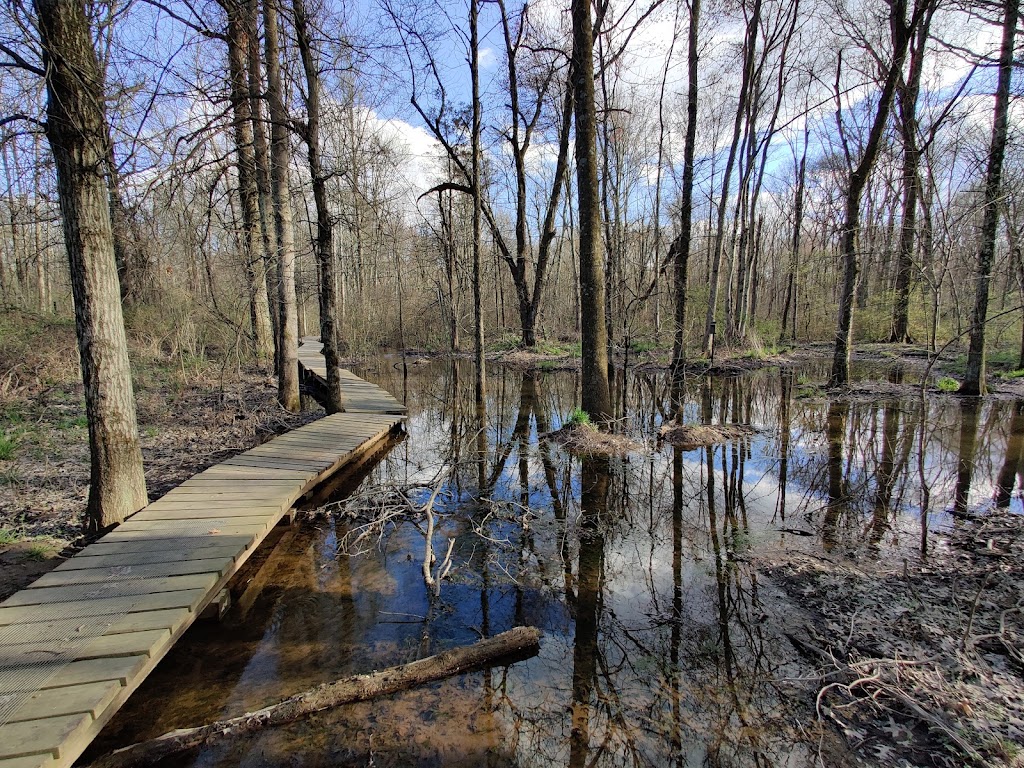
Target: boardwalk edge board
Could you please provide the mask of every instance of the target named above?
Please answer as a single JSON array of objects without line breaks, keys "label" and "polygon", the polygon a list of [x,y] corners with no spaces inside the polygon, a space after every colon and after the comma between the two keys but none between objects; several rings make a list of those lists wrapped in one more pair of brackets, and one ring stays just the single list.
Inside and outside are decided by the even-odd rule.
[{"label": "boardwalk edge board", "polygon": [[[0,603],[0,768],[66,768],[71,765],[189,627],[216,599],[272,529],[291,512],[292,506],[348,465],[360,465],[402,425],[406,407],[386,391],[341,368],[343,394],[350,411],[329,415],[198,473],[20,592]],[[307,340],[300,349],[300,370],[305,380],[325,382],[326,370],[318,343]]]}]

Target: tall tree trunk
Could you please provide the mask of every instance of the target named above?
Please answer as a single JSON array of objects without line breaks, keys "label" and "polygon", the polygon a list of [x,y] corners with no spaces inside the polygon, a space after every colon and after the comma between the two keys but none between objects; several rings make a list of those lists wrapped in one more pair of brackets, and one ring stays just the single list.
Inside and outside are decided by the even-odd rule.
[{"label": "tall tree trunk", "polygon": [[1009,101],[1013,62],[1015,33],[1019,14],[1019,0],[1003,0],[1003,29],[993,123],[984,194],[984,211],[976,273],[976,296],[972,315],[966,375],[960,391],[966,395],[985,395],[987,390],[985,378],[985,324],[987,316],[991,275],[994,259],[996,235],[998,223],[1002,168],[1008,133]]},{"label": "tall tree trunk", "polygon": [[326,178],[322,167],[320,139],[320,74],[314,58],[308,26],[308,18],[304,0],[293,0],[295,34],[306,81],[306,103],[307,119],[303,131],[308,150],[308,160],[316,210],[316,232],[315,251],[320,277],[320,325],[326,368],[326,410],[330,413],[344,411],[341,386],[336,325],[338,309],[333,244],[333,226],[328,208],[326,189]]},{"label": "tall tree trunk", "polygon": [[280,64],[277,0],[264,0],[265,52],[267,75],[267,94],[271,123],[270,169],[276,252],[277,283],[279,314],[277,350],[278,364],[278,398],[283,407],[294,412],[300,410],[300,403],[297,349],[299,332],[295,278],[296,256],[294,242],[293,214],[288,170],[290,158],[288,116],[283,100]]},{"label": "tall tree trunk", "polygon": [[689,0],[689,20],[687,42],[687,67],[688,75],[687,98],[687,113],[684,144],[684,159],[680,207],[680,232],[671,247],[674,270],[675,308],[674,317],[674,336],[672,362],[673,379],[682,379],[686,360],[685,337],[686,325],[688,268],[692,239],[692,226],[698,87],[698,31],[701,0]]},{"label": "tall tree trunk", "polygon": [[751,17],[748,21],[744,49],[743,69],[737,106],[734,121],[732,138],[724,172],[717,216],[717,224],[711,268],[708,305],[705,323],[703,346],[703,355],[708,358],[712,353],[712,328],[716,316],[722,257],[726,226],[726,215],[732,171],[734,167],[741,135],[742,120],[747,106],[753,74],[755,51],[762,4],[760,0],[754,0]]},{"label": "tall tree trunk", "polygon": [[858,244],[861,199],[880,149],[882,136],[887,123],[897,83],[902,75],[902,69],[911,37],[921,17],[921,8],[915,7],[911,22],[906,21],[906,0],[889,0],[890,20],[893,42],[893,60],[886,75],[875,116],[861,158],[850,174],[845,202],[844,223],[841,238],[844,269],[835,336],[832,366],[828,386],[840,386],[848,383],[852,341],[853,315],[859,267]]},{"label": "tall tree trunk", "polygon": [[571,66],[573,76],[578,207],[579,213],[579,277],[582,336],[582,407],[595,421],[604,422],[611,418],[611,404],[608,370],[607,332],[605,318],[605,276],[603,268],[600,202],[596,144],[597,132],[593,56],[593,32],[589,0],[572,0],[573,49]]},{"label": "tall tree trunk", "polygon": [[791,255],[790,266],[787,277],[787,285],[779,339],[781,343],[787,339],[787,328],[792,310],[792,326],[790,338],[795,341],[797,324],[796,320],[797,312],[798,289],[797,280],[800,268],[800,252],[806,178],[806,166],[809,129],[805,123],[803,146],[797,174],[797,184],[795,194],[793,227],[790,244],[791,248]]},{"label": "tall tree trunk", "polygon": [[903,187],[902,218],[897,256],[892,328],[889,341],[893,343],[911,343],[912,339],[909,330],[909,306],[917,222],[918,199],[920,188],[920,150],[918,139],[917,103],[930,24],[936,6],[933,0],[929,4],[929,8],[917,32],[915,43],[911,48],[909,73],[905,82],[897,90],[900,118],[900,130],[903,143],[903,157],[902,180]]},{"label": "tall tree trunk", "polygon": [[264,99],[261,72],[262,62],[259,29],[259,0],[243,0],[248,34],[248,64],[247,69],[255,162],[259,209],[260,232],[263,246],[262,251],[274,350],[275,372],[279,377],[282,367],[280,293],[278,284],[277,251],[277,240],[273,200],[270,150],[268,144],[267,122],[264,117]]},{"label": "tall tree trunk", "polygon": [[472,241],[474,320],[474,347],[476,378],[476,404],[480,434],[484,431],[486,384],[482,298],[481,229],[482,205],[480,142],[481,134],[481,111],[479,73],[478,0],[470,0],[470,69],[472,93],[471,161],[472,215]]},{"label": "tall tree trunk", "polygon": [[272,354],[273,350],[259,213],[259,205],[253,137],[253,126],[247,69],[249,32],[243,0],[223,0],[227,18],[226,40],[228,49],[230,93],[234,122],[233,128],[237,157],[238,186],[243,228],[242,247],[249,293],[250,319],[253,337],[253,350],[258,359],[268,359]]},{"label": "tall tree trunk", "polygon": [[88,421],[91,462],[88,519],[90,529],[99,530],[116,523],[145,506],[147,498],[127,348],[114,255],[106,171],[108,131],[106,125],[102,79],[83,3],[66,0],[35,0],[48,95],[46,133],[55,158],[64,235],[69,260]]}]

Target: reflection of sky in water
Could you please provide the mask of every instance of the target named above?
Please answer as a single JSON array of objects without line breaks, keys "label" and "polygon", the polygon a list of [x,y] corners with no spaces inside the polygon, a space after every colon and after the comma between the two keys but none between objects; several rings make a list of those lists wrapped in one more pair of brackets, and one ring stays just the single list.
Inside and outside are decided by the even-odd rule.
[{"label": "reflection of sky in water", "polygon": [[[764,431],[746,442],[679,453],[677,475],[672,447],[654,445],[608,464],[608,494],[597,510],[581,508],[581,462],[536,435],[557,428],[576,403],[576,376],[491,371],[485,504],[478,503],[471,368],[435,362],[409,369],[410,435],[370,473],[375,483],[430,483],[441,467],[460,457],[441,497],[436,549],[454,537],[454,573],[431,608],[422,581],[423,536],[411,523],[401,524],[359,556],[336,555],[347,529],[330,518],[288,533],[266,562],[265,585],[244,616],[236,607],[223,627],[192,631],[129,704],[112,729],[119,742],[252,709],[325,680],[409,660],[524,623],[546,631],[539,656],[509,668],[470,675],[386,701],[350,707],[199,755],[197,765],[272,765],[282,754],[302,765],[366,764],[371,753],[377,765],[756,765],[808,765],[816,749],[817,736],[792,730],[794,714],[782,706],[772,679],[800,674],[794,651],[775,631],[786,609],[763,595],[763,584],[745,563],[754,547],[794,547],[819,552],[830,507],[839,551],[886,559],[900,545],[912,557],[920,496],[917,401],[851,403],[835,436],[842,449],[829,451],[826,401],[796,397],[795,379],[773,370],[714,382],[709,393],[698,378],[688,382],[686,419],[751,423]],[[970,467],[970,506],[987,503],[1006,460],[1013,403],[987,403],[979,410],[975,453],[966,464],[959,459],[964,440],[959,401],[943,397],[927,403],[924,479],[932,494],[930,525],[943,524]],[[654,432],[668,407],[651,394],[665,391],[657,377],[640,374],[626,383],[631,407],[619,415],[632,427]],[[362,373],[398,394],[404,390],[400,370],[386,364]],[[790,386],[788,446],[780,438],[783,386]],[[890,442],[890,489],[883,486],[886,432]],[[842,480],[841,497],[829,501],[829,475]],[[193,656],[210,660],[189,674],[179,672]],[[786,454],[786,493],[779,503],[783,450]],[[588,530],[587,511],[600,513],[596,530]],[[806,538],[778,530],[785,526],[815,534]],[[412,495],[419,504],[430,494],[424,489]]]}]

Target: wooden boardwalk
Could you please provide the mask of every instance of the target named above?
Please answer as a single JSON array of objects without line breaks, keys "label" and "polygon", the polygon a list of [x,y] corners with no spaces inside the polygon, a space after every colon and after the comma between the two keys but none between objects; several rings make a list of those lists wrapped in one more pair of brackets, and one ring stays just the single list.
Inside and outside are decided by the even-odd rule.
[{"label": "wooden boardwalk", "polygon": [[[231,458],[194,476],[28,587],[0,603],[0,768],[42,768],[71,765],[195,619],[211,604],[268,533],[301,497],[347,464],[361,460],[399,428],[404,417],[390,412],[402,404],[382,390],[348,373],[342,384],[355,410],[326,417]],[[302,365],[316,362],[307,346]]]},{"label": "wooden boardwalk", "polygon": [[[345,411],[349,413],[380,413],[403,414],[408,411],[403,404],[385,390],[360,378],[346,369],[340,369],[342,384],[342,389],[345,400]],[[318,340],[309,337],[302,339],[302,344],[298,349],[299,361],[306,383],[316,389],[326,388],[326,363],[321,353],[322,345]]]}]

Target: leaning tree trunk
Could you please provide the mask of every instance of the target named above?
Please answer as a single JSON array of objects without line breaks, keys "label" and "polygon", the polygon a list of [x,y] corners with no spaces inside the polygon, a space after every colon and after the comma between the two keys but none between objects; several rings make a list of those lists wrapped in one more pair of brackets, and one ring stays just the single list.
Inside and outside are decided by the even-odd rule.
[{"label": "leaning tree trunk", "polygon": [[271,151],[270,166],[272,202],[274,212],[278,301],[279,309],[277,352],[279,402],[290,411],[297,412],[300,408],[298,361],[298,320],[295,278],[296,260],[289,178],[289,162],[290,158],[288,116],[283,100],[280,67],[276,0],[264,0],[265,52],[267,75],[267,95],[271,120]]},{"label": "leaning tree trunk", "polygon": [[326,410],[331,413],[344,411],[340,377],[336,323],[338,311],[333,240],[333,227],[327,203],[326,179],[322,166],[319,130],[320,126],[320,75],[314,58],[308,26],[308,19],[304,0],[293,0],[295,34],[307,85],[306,100],[307,120],[303,130],[308,152],[308,158],[317,218],[315,252],[320,274],[320,325],[326,368]]},{"label": "leaning tree trunk", "polygon": [[579,275],[582,348],[582,409],[597,421],[604,422],[612,417],[608,371],[607,329],[605,319],[605,279],[602,254],[600,192],[598,181],[596,144],[597,132],[593,56],[593,32],[589,0],[572,0],[573,49],[572,60],[576,138],[577,188],[579,216]]},{"label": "leaning tree trunk", "polygon": [[1002,168],[1008,133],[1009,101],[1014,52],[1014,40],[1019,11],[1019,0],[1004,0],[1003,30],[993,124],[984,195],[984,215],[981,232],[976,277],[976,297],[972,317],[966,375],[960,391],[966,395],[985,395],[987,390],[985,379],[985,327],[998,221]]},{"label": "leaning tree trunk", "polygon": [[861,199],[881,147],[881,141],[888,119],[896,86],[899,81],[911,36],[922,14],[918,5],[909,24],[905,18],[906,0],[890,0],[890,18],[893,41],[893,59],[885,79],[876,113],[860,160],[850,174],[845,205],[845,217],[841,240],[844,267],[843,280],[839,303],[832,365],[828,386],[839,386],[848,384],[852,342],[853,315],[859,269],[858,247],[860,208]]},{"label": "leaning tree trunk", "polygon": [[145,506],[147,498],[114,253],[106,172],[107,136],[102,81],[84,5],[66,0],[35,0],[48,95],[46,133],[55,158],[65,243],[68,254],[89,429],[91,464],[88,518],[89,529],[99,530],[116,523]]}]

